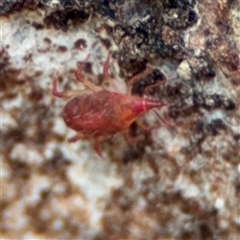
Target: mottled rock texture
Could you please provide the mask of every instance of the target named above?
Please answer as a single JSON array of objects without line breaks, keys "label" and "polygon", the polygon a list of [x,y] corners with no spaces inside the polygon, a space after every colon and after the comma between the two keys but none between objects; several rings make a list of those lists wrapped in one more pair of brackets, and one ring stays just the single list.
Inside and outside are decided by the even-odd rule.
[{"label": "mottled rock texture", "polygon": [[[1,230],[3,239],[173,239],[238,239],[240,235],[240,36],[240,0],[139,0],[29,0],[7,1],[0,1],[1,45],[0,53],[1,103],[1,207]],[[134,75],[150,65],[155,70],[133,86],[133,94],[143,95],[145,87],[164,79],[168,79],[164,85],[150,89],[152,97],[163,101],[169,106],[161,114],[167,124],[150,132],[144,132],[134,123],[129,130],[131,135],[140,139],[133,147],[125,142],[120,134],[103,142],[103,159],[99,158],[93,150],[93,138],[87,136],[75,143],[69,144],[66,139],[74,135],[73,131],[66,127],[61,117],[61,110],[67,100],[54,98],[51,93],[53,76],[59,77],[59,89],[83,89],[82,85],[75,81],[74,72],[78,64],[91,52],[91,57],[84,73],[97,84],[103,84],[102,68],[109,50],[113,53],[110,70],[118,87],[124,91],[125,83]],[[158,119],[152,112],[142,119],[147,124],[152,124]]]}]

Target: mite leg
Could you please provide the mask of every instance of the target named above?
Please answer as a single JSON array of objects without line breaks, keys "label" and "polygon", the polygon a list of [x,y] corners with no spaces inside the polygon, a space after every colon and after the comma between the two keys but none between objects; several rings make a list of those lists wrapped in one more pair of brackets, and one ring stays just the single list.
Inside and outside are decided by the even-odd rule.
[{"label": "mite leg", "polygon": [[237,70],[233,72],[230,74],[230,78],[235,85],[239,86],[240,82],[240,67],[239,70]]},{"label": "mite leg", "polygon": [[125,131],[122,131],[124,139],[126,140],[126,142],[132,145],[135,144],[141,140],[141,137],[140,136],[134,137],[130,136],[128,132],[128,130],[123,130]]},{"label": "mite leg", "polygon": [[155,87],[158,86],[164,85],[167,81],[167,79],[165,79],[163,80],[148,86],[144,89],[144,93],[145,95],[149,95],[149,93],[150,89]]},{"label": "mite leg", "polygon": [[167,120],[163,119],[163,118],[155,109],[154,112],[155,113],[162,124],[158,124],[160,125],[164,125],[169,128],[173,127],[174,125],[169,121],[171,120]]},{"label": "mite leg", "polygon": [[160,123],[156,123],[152,126],[150,126],[140,121],[137,121],[137,124],[143,131],[148,132],[149,132],[160,127],[162,125]]},{"label": "mite leg", "polygon": [[76,135],[68,139],[68,142],[71,143],[75,142],[82,138],[83,138],[83,134],[81,133],[77,133]]},{"label": "mite leg", "polygon": [[[101,157],[102,157],[102,140],[104,140],[100,137],[99,137],[95,139],[94,148],[95,152]],[[78,141],[78,140],[83,138],[84,135],[81,133],[77,133],[76,135],[68,139],[68,142],[71,143]]]},{"label": "mite leg", "polygon": [[150,73],[151,73],[153,69],[152,68],[148,68],[146,69],[142,72],[134,76],[128,81],[127,88],[127,95],[131,95],[132,86],[140,79],[146,76]]},{"label": "mite leg", "polygon": [[148,132],[153,131],[151,130],[157,129],[163,126],[167,127],[168,128],[174,127],[172,126],[174,125],[169,122],[171,121],[166,120],[155,110],[153,110],[153,111],[157,117],[159,121],[154,123],[152,126],[150,126],[144,123],[139,119],[138,121],[137,119],[137,124],[143,131]]},{"label": "mite leg", "polygon": [[57,79],[54,79],[53,81],[52,94],[57,97],[60,98],[69,97],[73,97],[78,96],[84,94],[89,94],[93,92],[89,90],[76,90],[78,91],[70,90],[66,90],[62,92],[59,92],[57,89]]},{"label": "mite leg", "polygon": [[111,52],[109,52],[106,60],[103,67],[103,71],[104,77],[108,82],[111,87],[112,85],[112,88],[118,92],[119,92],[119,90],[115,83],[114,84],[114,79],[110,77],[109,73],[108,72],[109,68],[109,64],[111,55]]},{"label": "mite leg", "polygon": [[101,87],[96,85],[90,81],[82,77],[82,72],[86,65],[86,63],[89,59],[91,55],[89,53],[88,55],[84,61],[80,64],[79,64],[78,68],[75,73],[75,75],[78,81],[82,83],[87,87],[93,91],[95,92],[103,90],[102,89]]},{"label": "mite leg", "polygon": [[102,158],[102,141],[103,139],[99,137],[95,139],[94,148],[95,151],[98,155],[99,156]]},{"label": "mite leg", "polygon": [[54,79],[53,81],[52,94],[57,97],[60,98],[66,97],[65,96],[65,92],[59,92],[57,89],[57,79]]}]

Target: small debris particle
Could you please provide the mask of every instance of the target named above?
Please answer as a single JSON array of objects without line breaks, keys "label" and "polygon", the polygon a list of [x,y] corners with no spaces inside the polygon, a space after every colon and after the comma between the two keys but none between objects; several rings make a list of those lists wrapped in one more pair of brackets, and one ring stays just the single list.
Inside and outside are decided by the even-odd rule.
[{"label": "small debris particle", "polygon": [[77,39],[79,40],[75,41],[74,46],[75,49],[79,49],[82,50],[86,48],[87,46],[86,41],[83,39]]},{"label": "small debris particle", "polygon": [[68,50],[67,47],[63,46],[58,46],[57,49],[58,52],[66,52]]}]

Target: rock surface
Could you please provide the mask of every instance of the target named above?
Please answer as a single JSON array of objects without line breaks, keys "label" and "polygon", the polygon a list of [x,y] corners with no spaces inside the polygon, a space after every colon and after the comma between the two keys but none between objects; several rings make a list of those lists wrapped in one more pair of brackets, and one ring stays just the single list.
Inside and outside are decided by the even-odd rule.
[{"label": "rock surface", "polygon": [[[240,1],[176,0],[129,1],[119,0],[40,0],[0,2],[1,40],[0,62],[1,92],[1,128],[2,190],[1,232],[4,239],[192,239],[239,239],[240,233],[240,85]],[[121,135],[105,140],[103,146],[103,159],[99,158],[93,150],[93,138],[87,137],[71,145],[65,140],[75,133],[66,127],[61,117],[61,112],[66,100],[54,98],[51,91],[53,75],[59,77],[59,89],[83,89],[83,85],[76,83],[74,73],[78,62],[83,61],[90,52],[91,56],[85,72],[97,84],[103,84],[102,66],[110,49],[113,54],[110,70],[119,88],[124,92],[126,80],[150,65],[154,68],[154,72],[134,85],[132,93],[142,95],[146,87],[165,77],[169,79],[163,86],[154,88],[150,93],[155,98],[161,99],[168,104],[168,109],[161,114],[172,127],[165,126],[146,134],[135,123],[130,129],[130,133],[142,139],[134,146],[127,145]],[[150,124],[156,120],[155,115],[149,112],[143,119]]]}]

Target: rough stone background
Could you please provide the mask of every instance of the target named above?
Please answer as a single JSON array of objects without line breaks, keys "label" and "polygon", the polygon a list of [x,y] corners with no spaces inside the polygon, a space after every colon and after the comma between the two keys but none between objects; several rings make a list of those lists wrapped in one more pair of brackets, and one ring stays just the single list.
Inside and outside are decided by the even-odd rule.
[{"label": "rough stone background", "polygon": [[[0,51],[1,101],[1,231],[3,239],[189,239],[227,239],[236,240],[240,238],[240,100],[240,0],[220,0],[216,1],[200,0],[100,0],[25,0],[0,1],[1,47]],[[129,78],[150,65],[154,68],[154,72],[134,85],[132,93],[142,95],[145,87],[160,80],[165,76],[169,79],[163,86],[154,88],[151,92],[152,96],[168,103],[168,108],[161,113],[171,127],[163,126],[149,133],[144,133],[134,124],[129,130],[132,135],[142,138],[135,146],[129,146],[119,133],[114,139],[105,139],[103,146],[103,160],[93,152],[93,139],[88,137],[72,144],[67,143],[67,138],[72,136],[75,132],[65,127],[60,113],[67,100],[54,98],[51,92],[53,75],[58,76],[60,89],[84,89],[75,81],[74,72],[78,64],[91,52],[91,56],[85,72],[97,84],[103,84],[102,66],[110,49],[113,53],[110,71],[115,77],[117,86],[123,91]],[[150,113],[143,118],[149,125],[155,121],[154,115]]]}]

